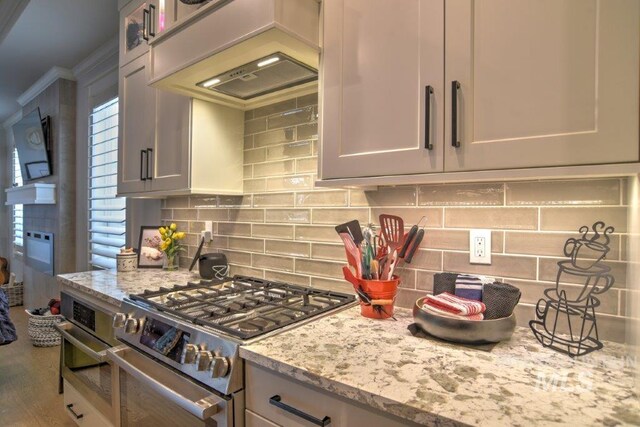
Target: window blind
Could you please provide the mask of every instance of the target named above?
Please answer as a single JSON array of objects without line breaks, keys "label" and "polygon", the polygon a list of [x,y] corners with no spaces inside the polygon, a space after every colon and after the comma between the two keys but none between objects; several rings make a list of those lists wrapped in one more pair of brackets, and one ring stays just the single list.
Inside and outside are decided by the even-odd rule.
[{"label": "window blind", "polygon": [[116,197],[117,187],[118,131],[118,98],[115,98],[93,108],[89,118],[88,178],[89,222],[89,261],[92,268],[99,269],[114,269],[116,265],[116,255],[125,244],[126,220],[126,198]]},{"label": "window blind", "polygon": [[[13,219],[13,228],[12,230],[14,247],[23,247],[23,204],[13,205],[13,213],[12,211]],[[13,163],[13,173],[12,180],[14,186],[22,186],[23,182],[17,149],[14,146],[12,159]]]}]

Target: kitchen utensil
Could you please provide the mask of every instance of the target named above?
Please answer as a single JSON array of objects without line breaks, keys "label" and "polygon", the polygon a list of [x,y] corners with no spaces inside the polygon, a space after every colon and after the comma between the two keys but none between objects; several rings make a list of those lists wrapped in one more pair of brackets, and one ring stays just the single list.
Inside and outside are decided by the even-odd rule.
[{"label": "kitchen utensil", "polygon": [[345,279],[353,285],[356,290],[359,288],[359,283],[358,279],[354,276],[353,272],[346,266],[343,266],[343,274]]},{"label": "kitchen utensil", "polygon": [[403,258],[406,264],[410,264],[415,253],[419,247],[425,233],[423,229],[418,230],[416,235],[412,242],[410,243],[409,248],[407,252]]},{"label": "kitchen utensil", "polygon": [[422,309],[424,298],[419,298],[413,306],[413,314],[416,324],[427,333],[442,339],[449,341],[468,344],[482,344],[498,342],[509,339],[512,335],[516,326],[516,318],[514,312],[508,317],[491,320],[474,321],[461,319],[457,319],[428,312]]},{"label": "kitchen utensil", "polygon": [[391,253],[403,245],[404,229],[404,222],[402,218],[394,215],[381,214],[379,217],[381,227],[382,235],[388,247],[388,252]]},{"label": "kitchen utensil", "polygon": [[358,247],[355,243],[351,236],[347,232],[339,233],[339,235],[344,243],[348,264],[355,269],[355,273],[358,278],[362,277],[362,273],[361,256],[360,251]]},{"label": "kitchen utensil", "polygon": [[360,245],[360,244],[364,239],[360,225],[359,220],[354,220],[341,224],[335,227],[336,232],[339,234],[344,232],[348,233],[356,244],[356,245]]},{"label": "kitchen utensil", "polygon": [[393,277],[393,273],[397,264],[398,260],[398,252],[399,251],[395,250],[387,257],[387,261],[386,263],[382,274],[382,278],[386,280],[390,280],[391,277]]},{"label": "kitchen utensil", "polygon": [[403,259],[407,264],[411,263],[412,258],[419,246],[424,236],[424,226],[419,229],[419,227],[423,220],[426,220],[426,216],[423,216],[417,224],[413,225],[408,233],[404,237],[404,242],[399,252],[399,257]]}]

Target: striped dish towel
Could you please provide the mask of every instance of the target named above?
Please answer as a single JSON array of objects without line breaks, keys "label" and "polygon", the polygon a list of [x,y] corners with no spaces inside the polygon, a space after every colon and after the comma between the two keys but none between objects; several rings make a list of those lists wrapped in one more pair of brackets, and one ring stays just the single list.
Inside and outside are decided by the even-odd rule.
[{"label": "striped dish towel", "polygon": [[483,285],[487,283],[493,283],[495,279],[482,276],[459,274],[456,279],[455,286],[455,295],[464,298],[478,301],[482,301],[482,293]]},{"label": "striped dish towel", "polygon": [[459,297],[446,292],[435,296],[433,295],[428,295],[424,301],[428,305],[456,315],[466,316],[484,313],[486,307],[484,303]]},{"label": "striped dish towel", "polygon": [[431,305],[427,302],[428,303],[423,304],[422,308],[426,311],[435,314],[456,319],[465,320],[480,321],[484,319],[484,315],[481,313],[467,316],[457,315],[452,313],[448,311],[443,310],[435,306]]}]

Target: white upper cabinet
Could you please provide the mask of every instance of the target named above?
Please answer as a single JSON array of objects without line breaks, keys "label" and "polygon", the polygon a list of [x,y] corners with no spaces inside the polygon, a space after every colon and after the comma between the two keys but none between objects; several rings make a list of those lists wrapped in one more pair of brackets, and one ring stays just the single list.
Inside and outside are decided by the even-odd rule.
[{"label": "white upper cabinet", "polygon": [[[321,67],[321,180],[389,176],[390,180],[376,179],[376,184],[401,182],[393,176],[454,172],[623,163],[639,162],[639,102],[640,2],[636,0],[338,0],[323,2],[323,55]],[[434,88],[430,103],[425,102],[425,86]],[[425,148],[425,122],[428,126],[431,150]]]},{"label": "white upper cabinet", "polygon": [[[445,171],[499,169],[570,165],[638,162],[638,109],[640,1],[634,0],[447,0],[445,18],[445,85],[451,98],[445,113]],[[453,110],[455,105],[452,84],[457,81],[461,87],[457,90],[457,115]],[[454,147],[454,130],[457,125],[458,148]]]},{"label": "white upper cabinet", "polygon": [[[400,8],[397,1],[383,0],[336,0],[323,3],[324,24],[321,92],[322,179],[434,172],[443,171],[443,56],[444,34],[442,1],[422,0],[404,0]],[[429,131],[425,135],[425,122]]]}]

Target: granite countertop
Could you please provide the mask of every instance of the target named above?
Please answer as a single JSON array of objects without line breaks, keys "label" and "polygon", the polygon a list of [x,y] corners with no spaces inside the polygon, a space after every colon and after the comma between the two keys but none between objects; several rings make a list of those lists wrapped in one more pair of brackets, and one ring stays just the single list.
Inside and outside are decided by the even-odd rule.
[{"label": "granite countertop", "polygon": [[[604,349],[576,359],[542,347],[527,328],[518,328],[510,341],[499,343],[489,352],[432,339],[413,337],[406,328],[413,320],[410,310],[396,309],[396,320],[373,320],[362,317],[357,305],[241,347],[240,355],[245,359],[303,382],[420,424],[453,425],[546,425],[553,424],[608,425],[640,425],[640,402],[634,386],[636,362],[624,345],[606,342]],[[57,275],[59,283],[116,306],[129,294],[199,279],[198,275],[182,269],[174,272],[149,269],[130,272],[96,271]]]},{"label": "granite countertop", "polygon": [[640,425],[640,403],[634,387],[635,360],[624,356],[626,348],[622,344],[606,343],[604,349],[576,359],[542,347],[528,328],[518,328],[510,341],[499,343],[489,352],[436,340],[414,337],[406,328],[413,320],[410,310],[396,309],[397,320],[373,320],[362,317],[357,306],[240,348],[240,355],[245,359],[303,382],[420,424],[449,425],[514,425],[518,426],[558,424],[603,425]]},{"label": "granite countertop", "polygon": [[176,284],[185,284],[190,280],[199,280],[200,276],[196,273],[192,273],[184,269],[169,272],[159,269],[139,269],[131,272],[117,272],[112,270],[92,271],[58,275],[57,280],[61,285],[70,287],[118,307],[121,306],[122,300],[132,294],[142,293],[146,289],[157,289],[161,287],[170,287]]}]

